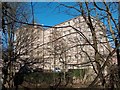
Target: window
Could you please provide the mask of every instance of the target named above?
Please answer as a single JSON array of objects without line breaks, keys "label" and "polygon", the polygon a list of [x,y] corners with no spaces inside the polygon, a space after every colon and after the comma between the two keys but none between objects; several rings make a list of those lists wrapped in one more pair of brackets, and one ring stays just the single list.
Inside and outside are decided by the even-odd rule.
[{"label": "window", "polygon": [[78,19],[79,23],[81,23],[80,19]]},{"label": "window", "polygon": [[66,31],[64,31],[64,34],[66,34]]},{"label": "window", "polygon": [[68,23],[70,26],[70,21]]},{"label": "window", "polygon": [[39,53],[41,52],[37,51],[37,55],[39,55]]},{"label": "window", "polygon": [[91,34],[89,34],[89,37],[91,37]]},{"label": "window", "polygon": [[80,35],[80,40],[82,40],[82,37]]},{"label": "window", "polygon": [[48,36],[49,39],[53,38],[51,37],[53,36]]},{"label": "window", "polygon": [[102,41],[102,37],[100,35],[99,40],[101,43]]},{"label": "window", "polygon": [[67,56],[69,57],[67,58],[69,63],[71,60],[71,56]]},{"label": "window", "polygon": [[31,43],[31,46],[35,45],[33,44],[35,43]]},{"label": "window", "polygon": [[76,22],[76,18],[72,20],[74,21],[73,22],[75,23]]},{"label": "window", "polygon": [[39,44],[37,44],[37,49],[39,46]]}]

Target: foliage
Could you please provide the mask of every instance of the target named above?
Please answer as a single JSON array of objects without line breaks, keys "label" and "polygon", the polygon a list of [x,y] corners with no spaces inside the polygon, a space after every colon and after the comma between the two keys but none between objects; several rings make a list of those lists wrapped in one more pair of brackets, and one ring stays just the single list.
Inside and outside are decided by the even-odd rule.
[{"label": "foliage", "polygon": [[82,79],[83,79],[85,74],[87,70],[85,69],[72,69],[68,71],[70,72],[69,73],[73,78],[74,76],[79,78]]},{"label": "foliage", "polygon": [[[78,2],[80,3],[76,3],[77,7],[75,6],[69,5],[65,3],[59,3],[61,7],[65,7],[66,8],[67,12],[71,10],[67,10],[68,9],[74,10],[80,14],[84,22],[83,24],[87,26],[87,29],[89,29],[91,36],[90,38],[86,37],[86,35],[82,31],[81,27],[83,26],[78,21],[79,27],[75,27],[75,25],[69,25],[72,30],[74,29],[79,35],[79,37],[72,41],[72,40],[73,39],[69,38],[70,43],[74,43],[77,41],[78,44],[74,46],[67,48],[69,44],[66,44],[64,39],[58,39],[60,38],[57,36],[63,37],[62,38],[66,36],[62,36],[61,32],[55,32],[58,27],[48,26],[53,28],[54,30],[52,40],[52,46],[53,46],[50,51],[51,51],[54,58],[54,67],[56,63],[55,61],[58,54],[60,57],[61,63],[63,63],[64,70],[66,65],[69,64],[65,61],[66,59],[67,51],[74,47],[80,46],[79,47],[81,48],[77,48],[78,52],[76,53],[80,55],[75,55],[78,60],[78,56],[83,57],[88,58],[89,62],[92,66],[94,71],[95,71],[96,76],[94,80],[89,86],[94,86],[99,80],[102,86],[106,85],[105,84],[105,76],[104,72],[105,68],[109,66],[113,57],[114,54],[117,50],[117,56],[118,60],[120,58],[118,49],[120,45],[119,41],[120,35],[118,24],[119,24],[118,19],[114,14],[118,15],[118,8],[114,8],[114,7],[118,7],[118,3],[111,3],[103,2],[99,3],[93,2],[94,3],[84,2],[85,3]],[[27,42],[26,45],[22,47],[22,45],[19,45],[20,51],[15,48],[14,42],[15,36],[14,38],[15,32],[17,27],[19,27],[24,24],[31,25],[35,25],[33,24],[29,23],[25,23],[30,21],[29,20],[25,20],[29,17],[29,11],[27,7],[28,12],[26,11],[25,6],[23,3],[9,3],[5,2],[2,6],[2,14],[3,12],[2,21],[2,32],[4,36],[3,42],[2,42],[4,47],[3,50],[3,70],[2,68],[3,76],[3,87],[8,81],[8,86],[6,87],[12,87],[11,83],[10,83],[13,79],[16,71],[14,69],[13,71],[14,65],[14,64],[17,60],[20,61],[21,59],[20,57],[26,53],[31,53],[30,59],[27,61],[34,61],[33,56],[31,52],[32,50],[26,47],[28,46]],[[67,75],[71,77],[69,78],[76,77],[82,79],[84,78],[85,74],[88,71],[85,69],[73,69],[75,70],[70,70],[70,72],[62,73],[55,73],[51,72],[47,73],[37,72],[32,73],[27,76],[25,76],[25,80],[32,83],[43,83],[41,82],[52,83],[57,79],[63,80],[68,77],[67,76]],[[85,46],[88,45],[93,49],[90,50],[94,52],[92,54],[84,48],[88,48]],[[97,31],[102,31],[102,34],[100,34],[101,37],[97,37],[98,35]],[[20,79],[19,74],[15,77],[15,81],[19,79]],[[32,12],[33,20],[34,22],[34,18],[33,7],[31,3],[32,8]],[[31,47],[32,45],[32,41],[36,41],[33,38],[29,43]],[[43,53],[45,54],[46,50],[43,44]],[[111,83],[111,79],[114,80],[113,75],[111,74],[110,81]],[[22,38],[25,42],[30,40],[23,38]],[[115,42],[118,38],[118,42],[115,46]],[[103,51],[101,51],[102,49],[98,47],[103,47]],[[101,39],[105,39],[104,43]],[[81,51],[85,55],[81,55]],[[43,55],[43,63],[44,61],[44,56],[46,55]],[[66,27],[60,26],[64,29]],[[110,47],[113,45],[114,49]],[[26,49],[22,51],[21,48]],[[21,83],[23,80],[23,78],[21,78]],[[82,38],[84,42],[83,41],[81,45]],[[110,73],[108,72],[107,72],[108,76]],[[105,54],[105,57],[102,56]],[[92,17],[90,16],[94,16],[94,18]],[[26,59],[22,61],[24,62]],[[22,63],[20,62],[20,64],[24,64]],[[19,35],[21,38],[22,36]],[[100,6],[102,5],[103,7]],[[95,18],[95,23],[94,21]],[[37,25],[40,26],[42,25]],[[66,28],[68,27],[67,25]],[[70,56],[69,59],[71,58]]]}]

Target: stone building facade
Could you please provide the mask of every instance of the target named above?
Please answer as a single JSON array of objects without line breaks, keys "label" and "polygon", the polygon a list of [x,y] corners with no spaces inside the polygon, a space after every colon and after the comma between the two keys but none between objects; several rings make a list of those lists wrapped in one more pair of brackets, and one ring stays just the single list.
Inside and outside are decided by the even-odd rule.
[{"label": "stone building facade", "polygon": [[[35,64],[35,67],[42,68],[46,69],[51,70],[57,67],[57,68],[64,69],[75,69],[82,68],[91,67],[90,60],[94,62],[95,53],[95,49],[93,47],[93,41],[92,34],[90,29],[81,15],[72,19],[59,24],[53,27],[45,29],[43,27],[37,26],[25,26],[16,31],[16,49],[17,53],[23,53],[25,54],[21,55],[21,58],[32,58],[30,59],[39,62]],[[97,44],[98,51],[99,53],[103,58],[100,62],[104,62],[104,57],[106,57],[108,55],[109,51],[109,45],[107,42],[105,27],[104,27],[103,23],[102,23],[94,18],[92,18],[93,26],[95,29]]]}]

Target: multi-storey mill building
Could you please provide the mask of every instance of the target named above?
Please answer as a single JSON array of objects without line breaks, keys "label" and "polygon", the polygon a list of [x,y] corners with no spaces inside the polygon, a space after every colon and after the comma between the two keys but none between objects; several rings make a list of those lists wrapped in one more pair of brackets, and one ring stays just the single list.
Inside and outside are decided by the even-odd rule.
[{"label": "multi-storey mill building", "polygon": [[[56,68],[67,69],[75,69],[80,68],[91,67],[91,64],[85,62],[90,62],[90,60],[94,61],[95,53],[95,51],[93,47],[92,48],[93,43],[92,34],[90,29],[81,15],[77,17],[59,24],[54,26],[55,27],[45,29],[39,26],[25,26],[16,31],[16,36],[17,50],[20,53],[26,53],[21,56],[23,58],[32,58],[30,59],[36,61],[39,63],[35,64],[36,67],[41,68],[48,69],[48,70],[58,67]],[[107,42],[107,38],[103,36],[106,36],[105,32],[105,28],[103,24],[99,21],[98,21],[94,18],[92,18],[93,25],[95,29],[97,44],[98,42],[97,47],[99,52],[103,58],[107,56],[109,52],[109,45]],[[105,61],[101,59],[101,63]],[[87,63],[83,65],[82,63]],[[88,42],[89,40],[89,44]]]}]

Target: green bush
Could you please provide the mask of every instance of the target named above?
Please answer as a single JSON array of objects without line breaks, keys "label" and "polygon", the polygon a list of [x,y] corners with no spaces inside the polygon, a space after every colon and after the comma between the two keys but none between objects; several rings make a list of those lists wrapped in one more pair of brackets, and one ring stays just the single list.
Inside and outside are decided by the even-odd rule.
[{"label": "green bush", "polygon": [[84,76],[86,71],[86,69],[71,69],[68,71],[70,76],[73,77],[75,76],[76,77],[81,79],[85,77]]},{"label": "green bush", "polygon": [[[43,73],[35,72],[30,74],[26,76],[25,75],[25,80],[29,82],[29,81],[33,83],[37,83],[36,82],[38,83],[41,82],[52,83],[55,78],[63,77],[63,74],[52,72],[43,72],[45,73],[41,72]],[[60,77],[60,75],[61,75],[61,76]]]},{"label": "green bush", "polygon": [[[56,72],[58,73],[54,72],[35,72],[30,74],[26,76],[25,75],[25,80],[32,83],[40,83],[41,82],[50,83],[48,84],[53,83],[54,80],[57,79],[61,78],[61,80],[64,80],[64,74],[63,72],[58,72],[60,73]],[[72,80],[72,76],[73,78],[74,76],[78,78],[83,79],[85,74],[87,70],[88,69],[70,69],[69,71],[65,73],[66,74],[65,77],[66,78],[70,77]]]}]

